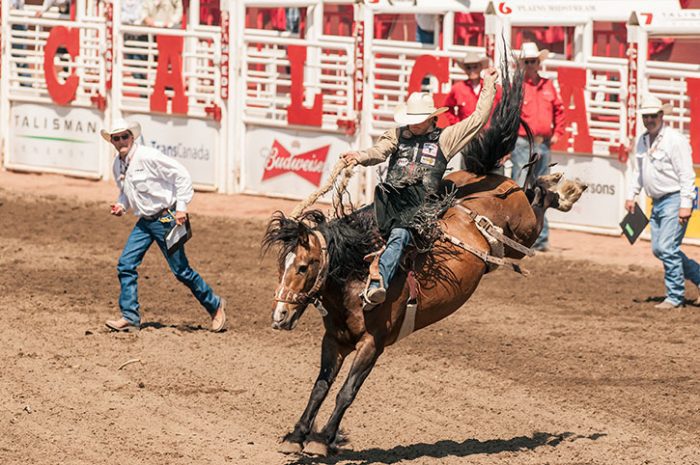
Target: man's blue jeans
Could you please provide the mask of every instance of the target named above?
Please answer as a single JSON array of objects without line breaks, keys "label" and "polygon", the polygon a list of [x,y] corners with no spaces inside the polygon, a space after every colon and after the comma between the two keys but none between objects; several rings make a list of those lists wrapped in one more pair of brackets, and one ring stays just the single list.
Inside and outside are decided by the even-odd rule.
[{"label": "man's blue jeans", "polygon": [[[381,256],[379,262],[379,272],[384,282],[384,286],[388,288],[390,283],[396,272],[404,249],[411,239],[411,234],[409,230],[404,228],[393,228],[387,240],[386,247]],[[372,287],[378,287],[374,282]]]},{"label": "man's blue jeans", "polygon": [[219,305],[221,300],[195,270],[190,267],[183,246],[169,257],[164,239],[165,235],[176,223],[169,214],[166,218],[171,218],[172,222],[166,223],[156,220],[139,219],[132,231],[121,254],[117,267],[121,288],[119,303],[122,315],[126,320],[135,325],[140,325],[140,319],[137,289],[137,282],[138,274],[137,269],[151,245],[155,241],[166,259],[171,270],[179,281],[186,285],[204,308],[213,316]]},{"label": "man's blue jeans", "polygon": [[[511,155],[512,169],[511,178],[522,187],[525,182],[526,172],[523,167],[529,162],[530,151],[529,144],[525,137],[518,137],[515,147]],[[544,175],[549,174],[550,170],[549,166],[551,162],[550,145],[549,139],[545,139],[541,144],[534,144],[533,150],[541,155],[540,159],[532,168],[535,174],[535,178]],[[545,215],[543,228],[538,238],[533,246],[535,248],[547,246],[549,234],[548,220]]]},{"label": "man's blue jeans", "polygon": [[672,193],[658,199],[654,199],[650,221],[652,240],[652,253],[663,262],[664,270],[664,280],[666,291],[666,301],[674,305],[683,304],[685,296],[685,278],[697,285],[700,284],[700,265],[695,261],[687,257],[680,249],[681,243],[688,225],[679,223],[680,193]]}]

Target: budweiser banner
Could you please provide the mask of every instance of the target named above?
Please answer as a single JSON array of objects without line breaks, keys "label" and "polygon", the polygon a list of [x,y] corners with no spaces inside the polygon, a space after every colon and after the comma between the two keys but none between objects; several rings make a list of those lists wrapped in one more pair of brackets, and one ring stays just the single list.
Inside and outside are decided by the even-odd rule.
[{"label": "budweiser banner", "polygon": [[[246,132],[244,170],[245,175],[243,188],[247,192],[303,199],[316,190],[327,179],[342,153],[351,149],[350,138],[318,132],[252,127]],[[356,200],[357,182],[354,178],[349,189]]]}]

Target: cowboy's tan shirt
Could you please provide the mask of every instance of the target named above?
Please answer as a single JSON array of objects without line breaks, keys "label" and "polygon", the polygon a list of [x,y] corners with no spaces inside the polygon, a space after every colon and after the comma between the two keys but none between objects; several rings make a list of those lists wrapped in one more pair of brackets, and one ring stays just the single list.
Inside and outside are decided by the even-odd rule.
[{"label": "cowboy's tan shirt", "polygon": [[[484,80],[483,88],[480,94],[475,110],[469,117],[458,123],[443,129],[438,142],[441,149],[448,161],[460,151],[483,127],[489,119],[496,91],[496,79],[488,75]],[[385,161],[398,148],[398,128],[386,131],[372,147],[359,152],[358,163],[364,166],[375,165]]]}]

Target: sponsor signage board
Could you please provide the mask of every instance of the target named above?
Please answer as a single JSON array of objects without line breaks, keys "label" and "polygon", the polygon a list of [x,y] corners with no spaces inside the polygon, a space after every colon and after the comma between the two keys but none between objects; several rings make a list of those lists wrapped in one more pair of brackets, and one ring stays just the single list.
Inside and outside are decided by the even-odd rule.
[{"label": "sponsor signage board", "polygon": [[134,114],[125,116],[128,120],[138,121],[142,128],[142,143],[147,146],[155,148],[167,155],[174,158],[184,165],[192,177],[193,184],[201,186],[216,187],[216,161],[218,156],[219,132],[219,126],[216,122],[192,118],[179,117],[171,115],[165,116],[145,114]]},{"label": "sponsor signage board", "polygon": [[[339,159],[341,154],[351,149],[351,138],[335,134],[331,135],[319,132],[289,130],[278,128],[272,129],[250,126],[246,131],[245,146],[245,157],[243,161],[244,183],[244,190],[248,192],[302,199],[316,191],[327,179]],[[356,196],[358,177],[356,174],[348,187],[353,196],[353,200],[358,200]],[[321,199],[329,202],[332,198],[332,190]]]},{"label": "sponsor signage board", "polygon": [[[691,218],[689,221],[685,237],[687,239],[694,239],[693,243],[697,243],[700,238],[700,212],[698,212],[698,194],[700,187],[700,168],[695,168],[695,172],[696,176],[695,181],[695,197],[693,201],[693,210]],[[649,203],[648,212],[650,213],[651,209],[651,205]]]},{"label": "sponsor signage board", "polygon": [[569,225],[583,227],[602,232],[621,233],[619,224],[625,213],[624,208],[626,193],[626,165],[611,157],[605,157],[552,153],[552,161],[558,163],[552,168],[552,172],[563,172],[566,179],[579,179],[589,185],[579,201],[575,203],[571,211],[566,213],[551,209],[546,214],[551,224],[565,227]]},{"label": "sponsor signage board", "polygon": [[102,112],[85,108],[49,106],[27,103],[14,103],[10,109],[9,152],[6,158],[8,166],[19,169],[23,167],[95,177],[100,176],[100,156],[105,153],[104,142],[99,133],[103,125]]}]

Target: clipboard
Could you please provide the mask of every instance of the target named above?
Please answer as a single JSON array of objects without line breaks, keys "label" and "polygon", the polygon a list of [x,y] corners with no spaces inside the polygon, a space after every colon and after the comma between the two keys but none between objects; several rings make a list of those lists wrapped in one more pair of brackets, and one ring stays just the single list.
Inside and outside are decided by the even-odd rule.
[{"label": "clipboard", "polygon": [[648,219],[640,207],[638,203],[635,202],[634,212],[626,215],[620,223],[621,228],[623,233],[630,243],[630,244],[634,244],[640,235],[649,223]]},{"label": "clipboard", "polygon": [[188,217],[184,223],[180,225],[176,225],[168,232],[166,234],[164,238],[166,245],[168,255],[171,255],[185,244],[192,236],[192,232],[190,222]]}]

